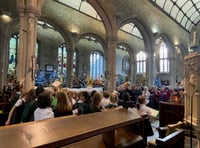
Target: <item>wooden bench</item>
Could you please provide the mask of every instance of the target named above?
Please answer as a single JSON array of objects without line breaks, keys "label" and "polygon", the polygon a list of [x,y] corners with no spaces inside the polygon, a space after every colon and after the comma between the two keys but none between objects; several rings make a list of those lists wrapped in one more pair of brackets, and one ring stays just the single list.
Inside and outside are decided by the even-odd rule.
[{"label": "wooden bench", "polygon": [[[125,128],[120,128],[115,130],[115,143],[114,147],[117,148],[129,148],[133,147],[142,148],[144,147],[144,142],[142,136],[140,135],[133,134],[126,131]],[[109,147],[108,145],[107,147],[103,139],[103,134],[102,134],[100,135],[99,135],[86,139],[80,141],[63,147],[61,148],[85,148],[93,146],[91,147],[93,148],[104,148]],[[109,138],[108,139],[109,141]]]},{"label": "wooden bench", "polygon": [[154,141],[149,141],[148,144],[148,148],[184,148],[184,140],[185,136],[184,131],[183,129],[179,129],[174,132],[163,138],[158,138]]},{"label": "wooden bench", "polygon": [[5,123],[8,117],[9,112],[11,108],[10,104],[8,103],[10,102],[0,102],[0,126],[6,125],[5,124]]},{"label": "wooden bench", "polygon": [[184,130],[182,129],[180,129],[167,136],[163,138],[157,138],[156,140],[157,148],[173,148],[171,147],[178,148],[184,148]]},{"label": "wooden bench", "polygon": [[178,122],[179,121],[183,121],[184,117],[184,106],[183,104],[179,104],[170,102],[162,102],[162,100],[159,104],[159,126],[162,127],[167,126],[169,124],[174,124]]},{"label": "wooden bench", "polygon": [[115,130],[136,123],[141,124],[141,134],[143,137],[143,118],[136,114],[137,113],[130,112],[125,109],[115,109],[117,110],[112,110],[105,112],[101,112],[84,115],[69,118],[67,117],[62,117],[35,122],[25,123],[20,124],[16,125],[12,125],[3,127],[0,127],[0,143],[5,147],[16,147],[16,146],[29,148],[27,147],[60,147],[68,145],[86,139],[96,136],[102,136],[102,138],[107,147],[111,148],[116,146],[115,141]]}]

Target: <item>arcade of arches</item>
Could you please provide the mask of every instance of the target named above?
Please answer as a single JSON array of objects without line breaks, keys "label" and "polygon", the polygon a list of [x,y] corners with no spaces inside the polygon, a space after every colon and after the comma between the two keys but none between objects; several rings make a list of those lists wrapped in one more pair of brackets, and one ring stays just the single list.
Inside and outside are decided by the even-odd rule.
[{"label": "arcade of arches", "polygon": [[[103,83],[106,89],[111,90],[125,81],[130,81],[132,85],[135,83],[149,86],[153,85],[155,77],[159,77],[161,81],[162,85],[169,85],[174,87],[183,81],[183,58],[192,51],[190,47],[198,44],[198,23],[187,28],[172,18],[172,16],[166,14],[163,10],[158,8],[155,3],[145,0],[128,0],[124,1],[118,0],[7,0],[5,1],[0,1],[0,10],[1,14],[0,23],[0,67],[1,71],[0,82],[0,88],[2,91],[7,79],[16,79],[25,83],[27,90],[36,85],[46,85],[51,83],[55,80],[63,81],[63,84],[68,87],[85,87],[88,83],[88,78],[94,86]],[[6,13],[8,18],[4,18]]]}]

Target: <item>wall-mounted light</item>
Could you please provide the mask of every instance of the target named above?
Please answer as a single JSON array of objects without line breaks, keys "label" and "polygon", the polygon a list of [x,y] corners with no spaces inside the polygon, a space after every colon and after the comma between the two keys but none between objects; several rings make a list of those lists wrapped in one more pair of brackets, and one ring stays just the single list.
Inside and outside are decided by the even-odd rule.
[{"label": "wall-mounted light", "polygon": [[74,23],[70,23],[72,24],[69,24],[68,29],[71,33],[71,35],[76,36],[79,34],[80,34],[80,30],[78,25]]},{"label": "wall-mounted light", "polygon": [[2,11],[0,15],[1,18],[3,22],[7,23],[10,22],[12,18],[11,17],[11,12],[6,11]]},{"label": "wall-mounted light", "polygon": [[49,28],[48,27],[48,26],[46,22],[41,26],[45,29]]}]

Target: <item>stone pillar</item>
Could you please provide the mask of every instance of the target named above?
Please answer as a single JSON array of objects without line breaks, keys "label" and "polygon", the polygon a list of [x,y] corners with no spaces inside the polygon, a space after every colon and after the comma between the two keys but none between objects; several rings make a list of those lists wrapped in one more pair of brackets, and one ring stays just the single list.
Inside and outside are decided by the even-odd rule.
[{"label": "stone pillar", "polygon": [[200,60],[200,54],[195,52],[191,54],[186,56],[184,59],[184,85],[185,91],[184,100],[185,106],[184,121],[191,124],[191,121],[194,128],[194,133],[196,137],[200,140],[200,114],[199,110],[200,104],[200,66],[199,62]]},{"label": "stone pillar", "polygon": [[170,57],[169,63],[170,67],[170,80],[169,78],[170,84],[172,87],[173,88],[177,86],[176,81],[176,74],[177,76],[176,67],[176,59],[175,61],[176,57],[175,59],[176,55],[173,55],[171,59]]},{"label": "stone pillar", "polygon": [[110,91],[113,91],[115,89],[116,85],[115,79],[116,69],[115,70],[116,62],[116,51],[117,41],[114,39],[108,39],[107,42],[106,57],[107,55],[106,59],[107,57],[106,62],[107,62],[106,65],[106,89]]},{"label": "stone pillar", "polygon": [[37,22],[39,14],[40,11],[37,8],[37,6],[32,5],[32,2],[31,4],[27,4],[22,6],[18,6],[19,15],[20,21],[20,31],[19,29],[20,35],[20,40],[19,49],[17,54],[19,61],[18,59],[17,72],[17,80],[20,81],[24,82],[25,86],[25,88],[28,92],[28,90],[34,87],[34,72],[36,64],[35,57],[36,42],[37,26]]},{"label": "stone pillar", "polygon": [[154,78],[153,73],[153,63],[154,59],[153,52],[147,52],[146,67],[146,85],[149,86],[153,85],[153,76]]},{"label": "stone pillar", "polygon": [[67,87],[71,88],[73,85],[73,55],[75,46],[73,44],[70,48],[70,49],[67,50]]},{"label": "stone pillar", "polygon": [[136,61],[135,63],[135,58],[130,58],[130,80],[131,84],[135,83],[136,79],[136,74],[135,76],[136,72],[136,63],[135,65]]},{"label": "stone pillar", "polygon": [[0,76],[1,74],[0,81],[0,92],[4,91],[3,90],[3,87],[5,83],[8,69],[8,59],[9,61],[8,54],[8,49],[7,51],[8,47],[9,39],[7,35],[6,34],[5,29],[6,31],[4,24],[1,29],[0,27],[1,32],[0,35],[1,40],[0,41],[1,48],[0,51],[1,55],[0,53]]}]

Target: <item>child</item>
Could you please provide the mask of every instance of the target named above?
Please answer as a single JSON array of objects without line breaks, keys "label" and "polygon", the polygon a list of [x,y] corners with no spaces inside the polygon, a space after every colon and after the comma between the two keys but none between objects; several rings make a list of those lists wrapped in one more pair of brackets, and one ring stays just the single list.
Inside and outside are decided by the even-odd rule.
[{"label": "child", "polygon": [[153,134],[153,130],[151,126],[151,124],[149,120],[149,119],[151,115],[151,111],[146,105],[146,100],[145,96],[141,95],[139,97],[138,95],[137,102],[138,100],[137,108],[138,114],[142,116],[143,118],[144,116],[144,130],[145,144],[147,141],[147,136],[152,136]]},{"label": "child", "polygon": [[42,120],[50,118],[54,118],[54,112],[52,111],[51,104],[51,99],[49,93],[45,91],[46,92],[41,93],[38,97],[37,101],[38,105],[38,107],[34,112],[34,119],[35,121],[40,120]]},{"label": "child", "polygon": [[151,111],[146,105],[146,100],[145,96],[141,95],[139,97],[138,95],[137,102],[138,102],[137,107],[138,114],[142,116],[145,116],[145,118],[149,118],[151,115]]},{"label": "child", "polygon": [[65,92],[60,92],[62,91],[58,92],[57,92],[56,96],[57,100],[57,105],[54,111],[55,118],[56,117],[64,116],[68,115],[72,115],[73,114],[72,111],[72,107],[71,102],[70,102],[68,97]]},{"label": "child", "polygon": [[110,103],[106,106],[105,107],[106,109],[117,108],[118,106],[118,95],[116,93],[112,92],[110,95]]}]

